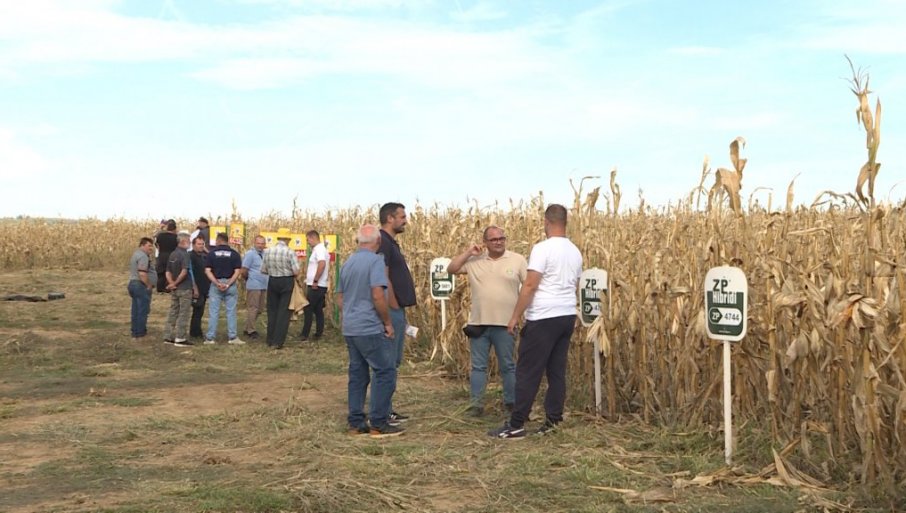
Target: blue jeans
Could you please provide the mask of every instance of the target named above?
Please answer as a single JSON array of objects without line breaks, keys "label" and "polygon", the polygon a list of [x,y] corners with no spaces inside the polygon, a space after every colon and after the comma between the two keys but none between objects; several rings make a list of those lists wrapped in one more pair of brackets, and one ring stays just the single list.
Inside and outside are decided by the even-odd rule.
[{"label": "blue jeans", "polygon": [[[396,309],[390,308],[389,312],[394,333],[393,346],[395,367],[398,369],[402,362],[404,353],[404,348],[405,330],[408,325],[404,308]],[[392,412],[393,408],[391,403],[390,411]],[[394,383],[394,393],[396,388]]]},{"label": "blue jeans", "polygon": [[471,364],[470,385],[471,405],[476,406],[481,406],[481,400],[486,388],[487,378],[487,371],[490,349],[493,344],[503,385],[504,404],[512,405],[515,400],[515,382],[516,384],[514,353],[514,337],[502,326],[488,326],[480,337],[470,339],[471,351]]},{"label": "blue jeans", "polygon": [[396,309],[390,308],[389,311],[394,334],[393,344],[395,352],[395,363],[396,367],[400,366],[403,360],[405,331],[407,325],[407,321],[404,309]]},{"label": "blue jeans", "polygon": [[139,280],[130,280],[127,287],[129,294],[132,299],[131,310],[131,336],[136,337],[146,336],[147,332],[147,320],[150,312],[151,294],[150,290]]},{"label": "blue jeans", "polygon": [[[206,340],[215,340],[220,310],[221,302],[225,302],[228,333],[228,340],[236,339],[238,335],[237,326],[237,311],[238,287],[235,282],[225,291],[220,291],[216,286],[212,284],[209,293],[208,301],[209,305],[209,312],[208,327],[206,335]],[[226,283],[229,279],[219,279],[219,283]]]},{"label": "blue jeans", "polygon": [[366,418],[363,410],[367,390],[372,372],[374,377],[371,389],[369,418],[372,426],[382,427],[387,425],[391,399],[395,387],[397,371],[394,362],[394,343],[382,334],[363,336],[345,336],[349,356],[348,379],[348,424],[353,427],[362,427],[366,425]]}]

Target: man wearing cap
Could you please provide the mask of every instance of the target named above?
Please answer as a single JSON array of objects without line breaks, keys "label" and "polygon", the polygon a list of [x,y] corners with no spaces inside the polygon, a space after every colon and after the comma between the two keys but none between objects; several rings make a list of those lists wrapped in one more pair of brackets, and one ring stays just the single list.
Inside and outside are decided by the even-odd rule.
[{"label": "man wearing cap", "polygon": [[204,242],[206,252],[210,247],[210,228],[208,220],[204,217],[200,217],[197,222],[196,230],[193,231],[190,237],[190,241],[194,241],[197,237],[201,237]]},{"label": "man wearing cap", "polygon": [[285,228],[279,228],[277,235],[277,242],[274,246],[264,250],[262,258],[261,272],[268,276],[266,304],[268,313],[267,328],[267,345],[276,349],[282,349],[287,335],[290,318],[289,306],[295,283],[295,276],[299,274],[300,269],[295,252],[290,249],[287,244],[291,237],[290,231]]},{"label": "man wearing cap", "polygon": [[238,280],[241,272],[241,258],[238,252],[231,248],[228,243],[229,239],[226,233],[218,233],[216,237],[216,246],[212,247],[207,256],[205,272],[211,282],[209,293],[209,311],[208,328],[205,338],[204,344],[214,344],[215,340],[221,302],[225,303],[228,331],[228,343],[234,345],[241,345],[246,343],[238,338],[237,319]]}]

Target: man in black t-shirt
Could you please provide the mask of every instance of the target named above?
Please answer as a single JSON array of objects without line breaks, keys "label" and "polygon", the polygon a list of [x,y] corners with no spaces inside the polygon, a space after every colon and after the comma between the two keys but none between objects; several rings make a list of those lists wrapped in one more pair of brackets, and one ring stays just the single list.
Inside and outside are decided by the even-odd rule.
[{"label": "man in black t-shirt", "polygon": [[[156,270],[159,277],[163,278],[166,271],[167,264],[170,254],[177,248],[177,225],[174,220],[170,219],[165,222],[164,229],[156,234],[155,239],[155,245],[158,250],[158,254],[156,262]],[[159,279],[157,283],[157,291],[161,293],[169,292],[165,279]]]},{"label": "man in black t-shirt", "polygon": [[207,251],[205,241],[200,237],[196,237],[192,242],[192,250],[189,254],[191,262],[191,267],[195,285],[193,292],[192,309],[192,316],[190,321],[189,336],[193,338],[200,338],[204,336],[201,326],[201,321],[204,311],[210,287],[210,281],[205,272]]},{"label": "man in black t-shirt", "polygon": [[[396,353],[396,366],[399,367],[403,359],[405,335],[407,324],[405,309],[416,304],[416,299],[413,278],[395,236],[403,232],[408,222],[404,204],[391,202],[385,204],[380,208],[379,215],[381,222],[381,243],[378,253],[382,255],[384,259],[389,283],[388,292],[391,319],[394,332],[394,342]],[[390,421],[392,425],[407,420],[408,416],[398,413],[391,408]]]},{"label": "man in black t-shirt", "polygon": [[217,245],[211,248],[206,258],[206,274],[211,282],[208,299],[209,309],[208,329],[205,338],[204,344],[214,344],[215,340],[221,302],[225,303],[228,333],[228,343],[234,345],[241,345],[246,343],[238,338],[237,319],[238,281],[241,269],[241,256],[229,246],[227,233],[218,233],[216,237]]}]

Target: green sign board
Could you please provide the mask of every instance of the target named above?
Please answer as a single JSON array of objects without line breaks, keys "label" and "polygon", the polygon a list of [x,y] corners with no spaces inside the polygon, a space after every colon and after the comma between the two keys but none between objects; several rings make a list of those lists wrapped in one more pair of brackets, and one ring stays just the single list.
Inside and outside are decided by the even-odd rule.
[{"label": "green sign board", "polygon": [[583,271],[580,277],[579,290],[579,315],[583,326],[587,327],[591,325],[596,319],[602,315],[603,305],[603,301],[606,296],[608,288],[608,278],[606,270],[594,268]]},{"label": "green sign board", "polygon": [[706,274],[705,283],[705,309],[707,334],[711,339],[727,341],[739,341],[745,336],[747,327],[747,299],[748,291],[747,280],[742,270],[734,267],[723,266],[713,268]]},{"label": "green sign board", "polygon": [[447,268],[451,261],[450,259],[441,257],[431,261],[429,269],[429,275],[431,295],[434,300],[447,300],[452,294],[455,287],[455,276],[447,272]]}]

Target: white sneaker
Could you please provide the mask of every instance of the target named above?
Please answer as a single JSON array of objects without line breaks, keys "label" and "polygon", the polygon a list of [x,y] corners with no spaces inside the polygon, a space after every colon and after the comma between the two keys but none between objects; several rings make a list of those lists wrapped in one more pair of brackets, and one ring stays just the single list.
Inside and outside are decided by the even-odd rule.
[{"label": "white sneaker", "polygon": [[214,345],[215,343],[215,341],[211,339],[205,339],[203,343],[205,345]]},{"label": "white sneaker", "polygon": [[233,345],[243,345],[247,343],[239,338],[235,338],[228,341],[228,344]]}]

